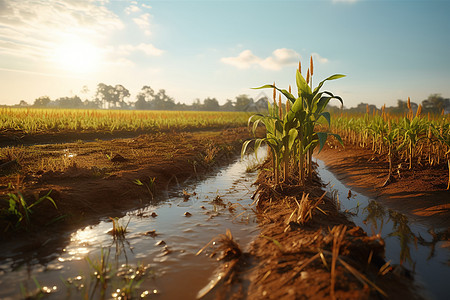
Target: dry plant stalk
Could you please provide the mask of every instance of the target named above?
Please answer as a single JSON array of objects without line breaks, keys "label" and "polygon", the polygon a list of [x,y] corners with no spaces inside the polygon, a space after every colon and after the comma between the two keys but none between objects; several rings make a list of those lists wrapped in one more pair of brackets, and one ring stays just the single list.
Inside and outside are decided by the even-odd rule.
[{"label": "dry plant stalk", "polygon": [[217,252],[222,251],[222,256],[217,260],[222,260],[226,259],[229,260],[237,258],[241,256],[242,252],[239,245],[233,238],[231,231],[227,229],[225,234],[221,234],[213,239],[209,242],[201,249],[195,254],[198,255],[206,249],[211,244],[216,241],[220,245],[211,253],[211,257],[215,255]]},{"label": "dry plant stalk", "polygon": [[345,236],[346,230],[347,230],[347,226],[346,226],[341,225],[333,227],[333,228],[330,233],[333,234],[333,242],[332,255],[331,272],[331,276],[330,295],[332,299],[336,299],[335,295],[335,291],[336,271],[336,262],[339,256],[339,252],[341,244]]},{"label": "dry plant stalk", "polygon": [[295,215],[296,217],[295,219],[297,223],[304,224],[308,222],[308,221],[312,219],[312,210],[317,209],[323,213],[326,214],[323,210],[318,207],[318,206],[322,201],[323,197],[327,194],[326,193],[325,191],[324,193],[317,201],[313,202],[314,201],[309,199],[309,194],[307,194],[303,193],[299,203],[296,198],[292,197],[295,201],[297,204],[297,206],[291,214],[286,223],[287,225],[292,220]]}]

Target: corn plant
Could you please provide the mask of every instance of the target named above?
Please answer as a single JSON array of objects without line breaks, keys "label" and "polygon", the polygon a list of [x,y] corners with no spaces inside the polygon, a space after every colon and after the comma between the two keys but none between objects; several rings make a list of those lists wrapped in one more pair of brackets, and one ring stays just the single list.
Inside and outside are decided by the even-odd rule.
[{"label": "corn plant", "polygon": [[[263,142],[270,147],[273,161],[275,184],[280,182],[279,172],[282,159],[284,163],[284,180],[286,181],[289,176],[289,162],[293,160],[297,163],[300,184],[304,184],[307,177],[311,179],[312,173],[312,154],[317,145],[319,145],[319,152],[323,147],[329,135],[333,135],[342,143],[340,136],[334,133],[318,131],[317,129],[321,119],[325,119],[330,126],[330,113],[324,111],[327,105],[331,99],[336,99],[343,103],[341,98],[327,91],[321,91],[322,86],[326,81],[338,79],[344,77],[345,75],[336,74],[329,77],[319,83],[316,88],[312,89],[313,62],[311,58],[306,80],[301,73],[301,63],[296,73],[296,83],[298,91],[298,95],[296,98],[291,92],[291,88],[288,90],[278,88],[275,84],[268,84],[255,89],[272,88],[274,91],[274,104],[269,104],[269,111],[267,115],[259,114],[254,115],[249,118],[249,125],[253,123],[252,129],[254,134],[259,124],[265,125],[266,131],[266,137],[255,139],[255,152]],[[276,103],[276,90],[286,97],[286,112],[283,117],[283,112],[281,102],[281,94],[278,106]],[[243,145],[241,154],[244,154],[248,146],[253,140],[248,140]]]},{"label": "corn plant", "polygon": [[382,136],[383,142],[387,145],[388,151],[389,171],[388,177],[383,186],[385,186],[392,181],[393,177],[392,172],[392,157],[394,149],[394,144],[398,135],[399,131],[398,128],[393,129],[391,125],[391,121],[389,119],[388,124],[388,129],[386,133]]},{"label": "corn plant", "polygon": [[446,147],[445,155],[449,172],[449,177],[447,186],[447,190],[449,190],[450,188],[450,124],[444,124],[439,128],[433,128],[433,133],[440,143]]},{"label": "corn plant", "polygon": [[[411,109],[407,117],[404,117],[402,121],[402,126],[400,130],[403,135],[403,141],[398,148],[400,149],[406,146],[408,147],[407,150],[409,161],[409,169],[413,168],[412,167],[412,162],[414,155],[414,150],[420,140],[426,137],[424,135],[427,131],[425,124],[420,116],[421,105],[419,108],[415,117],[413,117]],[[411,106],[408,104],[409,109]],[[407,102],[409,103],[409,97]]]}]

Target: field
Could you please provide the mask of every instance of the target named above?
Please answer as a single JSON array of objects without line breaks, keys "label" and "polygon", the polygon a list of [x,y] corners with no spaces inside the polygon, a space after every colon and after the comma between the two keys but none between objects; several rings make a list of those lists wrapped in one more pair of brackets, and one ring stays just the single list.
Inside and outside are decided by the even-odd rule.
[{"label": "field", "polygon": [[15,131],[23,132],[23,134],[32,134],[52,132],[114,132],[118,131],[137,132],[154,132],[172,130],[182,130],[212,128],[220,128],[226,126],[246,125],[249,113],[221,112],[222,113],[210,112],[151,111],[97,110],[55,109],[9,108],[0,108],[0,129],[2,132]]},{"label": "field", "polygon": [[[15,200],[17,207],[12,210],[3,210],[7,217],[2,217],[2,222],[6,222],[4,233],[15,227],[30,227],[28,210],[20,205],[20,200],[27,194],[42,194],[42,181],[53,180],[71,179],[73,186],[84,186],[80,181],[85,177],[91,181],[120,172],[140,170],[144,164],[169,166],[175,160],[183,160],[189,177],[194,170],[199,173],[217,163],[217,156],[230,155],[233,150],[233,144],[248,136],[241,131],[232,129],[241,127],[246,124],[249,114],[243,113],[188,112],[164,111],[114,111],[94,110],[28,109],[3,108],[0,112],[0,125],[1,139],[0,159],[2,182],[2,195]],[[159,175],[158,186],[163,185],[169,175]],[[146,176],[152,178],[156,174],[137,174],[135,179]],[[56,195],[59,188],[48,188]],[[88,188],[86,193],[92,194],[96,193]],[[175,163],[174,168],[183,168]],[[219,138],[223,134],[223,143]],[[65,204],[60,205],[60,212]]]},{"label": "field", "polygon": [[333,124],[332,130],[346,140],[349,144],[356,145],[362,148],[369,149],[375,154],[385,157],[389,165],[388,174],[385,185],[388,185],[393,179],[394,174],[397,170],[399,165],[403,164],[403,167],[409,170],[416,168],[431,168],[435,167],[439,168],[443,164],[447,164],[449,169],[449,175],[446,190],[450,189],[450,119],[448,115],[430,116],[430,114],[423,116],[421,113],[421,106],[414,115],[410,105],[409,106],[409,112],[402,116],[397,115],[391,116],[384,112],[384,107],[380,113],[367,111],[366,115],[352,116],[342,115],[337,117]]},{"label": "field", "polygon": [[[237,153],[257,151],[264,144],[268,146],[268,160],[261,166],[254,195],[254,210],[259,221],[261,233],[255,239],[247,253],[243,253],[229,231],[217,238],[219,246],[214,252],[223,252],[221,258],[230,262],[223,265],[224,282],[217,282],[219,295],[234,296],[236,287],[245,288],[251,299],[265,298],[272,291],[269,298],[296,296],[342,298],[411,297],[417,293],[411,280],[394,272],[398,268],[384,260],[384,241],[378,234],[369,235],[348,219],[348,214],[339,210],[339,199],[324,192],[313,157],[324,160],[330,168],[355,190],[371,194],[408,214],[422,217],[429,224],[448,227],[449,144],[450,122],[448,116],[432,116],[410,111],[402,116],[391,116],[382,111],[368,112],[362,115],[329,115],[325,105],[333,98],[339,100],[339,96],[327,94],[326,103],[300,102],[288,91],[269,85],[264,87],[274,89],[274,100],[279,91],[279,100],[271,103],[267,114],[196,112],[76,110],[3,108],[0,112],[0,196],[3,200],[0,209],[1,242],[20,249],[24,256],[34,255],[36,246],[44,247],[50,235],[65,247],[65,235],[85,226],[95,226],[104,218],[112,219],[110,235],[126,244],[128,225],[119,220],[128,210],[149,206],[159,207],[157,198],[194,179],[200,179],[235,158]],[[225,205],[218,195],[213,203],[215,217],[226,212],[216,212],[222,206],[232,215],[240,203]],[[317,94],[319,89],[312,91],[303,77],[303,93]],[[250,286],[242,287],[239,280],[252,278]],[[129,296],[139,291],[138,285],[123,293]],[[183,190],[183,196],[186,202],[193,195]],[[441,232],[439,241],[448,241],[448,235]],[[110,291],[111,286],[105,282],[101,292]],[[286,106],[281,104],[281,94],[289,100]],[[46,289],[40,288],[35,296],[43,295]],[[264,263],[249,267],[255,259]],[[410,198],[408,204],[400,203],[406,197]],[[337,75],[327,78],[333,80],[342,77]],[[167,247],[163,255],[171,255]],[[22,244],[27,238],[34,242]],[[90,260],[89,265],[95,267],[96,263]],[[308,100],[322,99],[311,96]],[[156,235],[154,230],[147,233]]]}]

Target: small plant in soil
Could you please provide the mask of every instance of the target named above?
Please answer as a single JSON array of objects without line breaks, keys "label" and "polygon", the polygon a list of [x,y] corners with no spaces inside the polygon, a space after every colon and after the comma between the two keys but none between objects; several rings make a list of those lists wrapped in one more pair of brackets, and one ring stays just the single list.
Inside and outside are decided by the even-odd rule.
[{"label": "small plant in soil", "polygon": [[[319,145],[321,151],[329,135],[333,135],[342,144],[340,136],[336,134],[319,130],[322,119],[327,122],[329,127],[331,117],[329,112],[324,111],[330,100],[336,99],[343,103],[341,98],[327,91],[320,91],[325,81],[338,79],[346,76],[339,74],[333,75],[320,82],[317,87],[313,88],[312,79],[314,71],[312,56],[306,78],[301,74],[301,63],[296,73],[296,80],[298,92],[298,97],[293,96],[290,85],[288,90],[280,89],[273,84],[261,86],[256,89],[273,88],[273,105],[269,102],[267,115],[257,114],[250,117],[248,123],[253,123],[252,130],[255,135],[259,124],[263,124],[266,129],[266,138],[257,138],[244,142],[241,153],[242,157],[250,143],[254,141],[254,149],[255,153],[263,142],[269,146],[274,174],[274,184],[278,185],[281,180],[281,169],[284,182],[288,181],[292,170],[298,173],[298,180],[301,185],[305,184],[306,179],[312,179],[312,155],[315,148]],[[284,110],[281,99],[281,94],[287,99]],[[277,105],[277,91],[280,92]]]},{"label": "small plant in soil", "polygon": [[131,219],[132,218],[130,218],[125,226],[124,226],[119,222],[119,218],[110,218],[112,217],[108,218],[111,220],[113,224],[113,228],[110,232],[111,235],[116,239],[124,238],[126,233],[127,233],[127,228]]},{"label": "small plant in soil", "polygon": [[106,290],[108,285],[108,281],[110,280],[113,275],[112,267],[109,261],[110,253],[110,248],[106,252],[102,247],[100,257],[96,260],[92,260],[88,257],[86,257],[86,261],[88,262],[89,266],[92,271],[91,275],[95,282],[92,288],[89,299],[92,299],[99,285],[100,285],[100,289],[101,297],[104,298]]},{"label": "small plant in soil", "polygon": [[156,191],[156,187],[155,180],[156,182],[156,177],[148,177],[148,182],[144,182],[139,179],[134,180],[133,183],[139,186],[145,186],[152,200],[154,199],[154,195]]},{"label": "small plant in soil", "polygon": [[20,191],[11,192],[7,194],[7,199],[4,200],[7,202],[8,208],[5,208],[0,211],[0,218],[6,221],[7,225],[4,230],[5,232],[12,228],[16,229],[21,228],[28,230],[32,224],[32,220],[31,217],[33,213],[33,208],[36,207],[46,200],[50,201],[57,210],[56,202],[50,197],[51,189],[47,194],[39,198],[31,204],[28,204],[26,199]]}]

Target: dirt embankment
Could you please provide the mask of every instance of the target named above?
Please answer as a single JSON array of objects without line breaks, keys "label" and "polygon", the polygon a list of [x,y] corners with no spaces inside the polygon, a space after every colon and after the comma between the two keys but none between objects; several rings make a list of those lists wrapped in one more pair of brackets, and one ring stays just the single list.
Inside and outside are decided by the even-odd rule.
[{"label": "dirt embankment", "polygon": [[[191,178],[196,178],[233,159],[239,151],[243,141],[249,137],[248,129],[243,128],[193,132],[177,132],[142,135],[134,138],[87,142],[80,141],[72,143],[40,145],[2,149],[2,165],[13,161],[0,171],[0,199],[8,198],[8,192],[17,195],[21,193],[28,204],[50,192],[50,196],[55,202],[58,209],[54,208],[52,203],[46,200],[32,208],[29,226],[23,219],[19,225],[22,230],[10,229],[0,234],[0,239],[8,240],[18,234],[24,234],[24,227],[28,227],[28,235],[41,232],[64,231],[97,221],[101,217],[114,217],[122,215],[128,209],[135,208],[156,200],[157,196],[168,192],[169,188]],[[17,218],[11,218],[0,218],[0,228],[16,226]],[[1,202],[0,209],[8,209],[6,200]]]},{"label": "dirt embankment", "polygon": [[333,145],[325,147],[320,153],[315,155],[316,158],[322,160],[326,165],[336,176],[340,180],[355,190],[385,204],[390,208],[401,212],[412,218],[435,227],[444,228],[450,228],[450,191],[446,189],[448,178],[448,170],[445,162],[432,168],[416,165],[410,170],[407,163],[399,161],[394,162],[393,182],[383,186],[388,176],[388,169],[389,165],[386,155],[378,155],[369,150],[346,144],[345,148]]},{"label": "dirt embankment", "polygon": [[385,297],[392,299],[421,299],[407,270],[399,266],[391,266],[384,261],[384,243],[380,236],[367,236],[363,230],[348,220],[346,216],[338,210],[334,201],[326,197],[320,180],[316,177],[305,186],[298,186],[293,183],[274,186],[270,184],[271,178],[267,171],[261,171],[257,183],[257,210],[262,234],[252,242],[249,252],[228,262],[224,267],[234,269],[225,271],[228,281],[238,283],[224,292],[225,298],[270,299],[379,299]]}]

